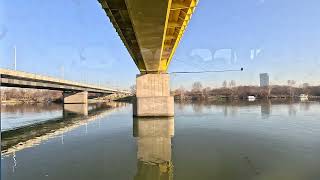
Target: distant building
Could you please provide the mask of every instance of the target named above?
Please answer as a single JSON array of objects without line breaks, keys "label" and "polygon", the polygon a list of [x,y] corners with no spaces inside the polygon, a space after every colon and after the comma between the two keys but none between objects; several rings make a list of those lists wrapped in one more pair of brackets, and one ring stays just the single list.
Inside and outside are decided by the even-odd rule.
[{"label": "distant building", "polygon": [[269,86],[269,77],[268,73],[261,73],[260,76],[260,87]]}]

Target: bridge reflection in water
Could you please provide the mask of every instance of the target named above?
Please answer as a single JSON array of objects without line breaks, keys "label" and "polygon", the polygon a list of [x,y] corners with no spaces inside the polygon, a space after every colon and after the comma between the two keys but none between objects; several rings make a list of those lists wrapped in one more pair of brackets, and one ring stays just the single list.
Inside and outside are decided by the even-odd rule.
[{"label": "bridge reflection in water", "polygon": [[126,103],[119,103],[114,102],[110,103],[93,104],[88,107],[87,104],[64,104],[63,111],[63,116],[61,117],[51,119],[44,122],[40,122],[35,124],[32,124],[1,132],[1,155],[8,155],[17,151],[35,146],[54,137],[61,136],[63,144],[63,134],[81,126],[86,125],[90,122],[104,117],[115,110],[117,107],[126,106]]},{"label": "bridge reflection in water", "polygon": [[153,117],[148,118],[134,117],[133,122],[133,135],[136,139],[137,145],[137,172],[134,178],[136,180],[161,179],[165,180],[169,180],[173,179],[173,164],[171,159],[172,149],[172,144],[171,139],[174,135],[174,117],[167,117],[159,118]]}]

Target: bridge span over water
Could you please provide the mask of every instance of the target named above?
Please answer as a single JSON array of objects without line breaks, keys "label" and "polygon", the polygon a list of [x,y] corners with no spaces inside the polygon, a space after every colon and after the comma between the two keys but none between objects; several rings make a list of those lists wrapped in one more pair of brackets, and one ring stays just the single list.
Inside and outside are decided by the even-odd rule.
[{"label": "bridge span over water", "polygon": [[174,107],[173,98],[170,93],[169,75],[166,73],[171,60],[193,14],[199,0],[98,0],[130,54],[140,72],[136,80],[136,100],[134,104],[133,112],[135,116],[174,116]]},{"label": "bridge span over water", "polygon": [[127,91],[118,90],[101,86],[94,85],[61,79],[56,78],[52,77],[29,73],[25,72],[5,69],[0,69],[1,82],[0,80],[1,87],[13,87],[24,88],[43,89],[63,91],[64,97],[64,103],[72,103],[77,104],[75,103],[83,104],[87,103],[88,93],[98,93],[103,95],[116,94],[124,94],[128,95],[131,94]]},{"label": "bridge span over water", "polygon": [[[140,72],[136,78],[136,99],[133,105],[133,114],[136,116],[174,116],[174,102],[173,98],[170,94],[169,74],[167,72],[170,62],[193,14],[199,0],[98,0],[102,7],[127,49]],[[127,93],[127,92],[115,90],[98,86],[74,82],[22,72],[7,70],[1,70],[1,86],[60,90],[64,92],[64,103],[77,103],[82,104],[87,103],[88,92],[111,94],[112,93]]]}]

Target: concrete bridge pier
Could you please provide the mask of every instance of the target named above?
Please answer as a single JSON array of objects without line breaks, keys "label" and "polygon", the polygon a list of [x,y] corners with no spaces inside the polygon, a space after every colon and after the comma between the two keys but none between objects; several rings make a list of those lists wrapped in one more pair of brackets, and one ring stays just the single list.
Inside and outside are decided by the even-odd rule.
[{"label": "concrete bridge pier", "polygon": [[133,105],[133,115],[140,117],[167,117],[174,116],[174,100],[173,96],[170,96],[170,89],[169,74],[141,74],[136,76],[136,97],[135,101]]},{"label": "concrete bridge pier", "polygon": [[63,100],[64,104],[87,104],[88,102],[88,92],[84,91],[82,92],[63,92]]}]

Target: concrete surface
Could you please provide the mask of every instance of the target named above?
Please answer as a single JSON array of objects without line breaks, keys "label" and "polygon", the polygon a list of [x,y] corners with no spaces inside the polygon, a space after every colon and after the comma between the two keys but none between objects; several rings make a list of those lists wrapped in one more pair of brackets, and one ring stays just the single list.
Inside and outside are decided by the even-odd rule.
[{"label": "concrete surface", "polygon": [[169,74],[146,74],[142,75],[138,75],[136,79],[136,99],[133,105],[133,116],[146,117],[169,116],[174,116],[174,100],[173,96],[170,96],[170,89]]},{"label": "concrete surface", "polygon": [[66,104],[87,104],[88,102],[88,92],[80,92],[76,93],[72,92],[64,92],[63,95],[63,102]]},{"label": "concrete surface", "polygon": [[131,94],[128,92],[104,87],[100,86],[72,81],[61,79],[30,73],[20,71],[16,71],[7,69],[1,69],[0,67],[1,86],[6,87],[19,87],[24,88],[45,89],[65,91],[86,91],[94,93],[111,94],[115,93],[122,94]]},{"label": "concrete surface", "polygon": [[174,135],[174,117],[150,118],[135,117],[133,121],[133,134],[137,139],[137,150],[138,148],[137,157],[138,161],[149,162],[159,164],[171,161],[171,156],[172,152],[171,145],[171,139]]}]

